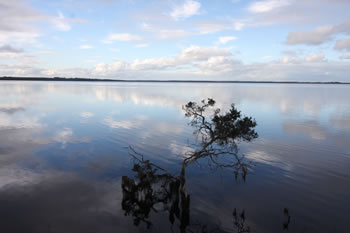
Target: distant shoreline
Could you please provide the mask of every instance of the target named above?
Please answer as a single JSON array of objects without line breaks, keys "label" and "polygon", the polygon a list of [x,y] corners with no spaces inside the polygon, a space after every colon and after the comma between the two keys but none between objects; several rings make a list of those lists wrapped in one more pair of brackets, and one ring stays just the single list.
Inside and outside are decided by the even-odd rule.
[{"label": "distant shoreline", "polygon": [[133,80],[111,79],[101,79],[79,78],[69,78],[55,77],[51,78],[39,77],[10,77],[4,76],[6,77],[0,77],[0,81],[50,81],[48,82],[57,81],[80,82],[128,82],[151,83],[240,83],[263,84],[350,84],[350,82],[315,82],[307,81],[303,82],[297,81],[229,81],[221,80],[217,81],[209,80]]}]

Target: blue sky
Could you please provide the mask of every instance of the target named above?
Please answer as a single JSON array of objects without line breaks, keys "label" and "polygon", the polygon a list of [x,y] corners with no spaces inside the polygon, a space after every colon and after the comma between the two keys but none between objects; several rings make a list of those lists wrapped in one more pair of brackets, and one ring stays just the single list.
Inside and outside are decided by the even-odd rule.
[{"label": "blue sky", "polygon": [[206,1],[186,0],[182,1],[168,0],[147,1],[131,0],[60,0],[56,1],[32,0],[0,0],[0,76],[8,75],[19,76],[47,76],[134,79],[259,80],[336,81],[350,81],[350,1],[346,0],[228,0]]}]

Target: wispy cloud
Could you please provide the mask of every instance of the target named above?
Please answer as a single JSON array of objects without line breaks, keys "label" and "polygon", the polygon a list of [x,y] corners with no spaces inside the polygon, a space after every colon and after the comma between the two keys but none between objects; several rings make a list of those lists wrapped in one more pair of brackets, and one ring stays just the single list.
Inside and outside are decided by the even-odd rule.
[{"label": "wispy cloud", "polygon": [[241,30],[245,27],[245,23],[239,21],[227,20],[221,21],[217,21],[211,20],[213,21],[207,21],[197,22],[195,23],[196,27],[196,30],[198,30],[199,34],[205,35],[206,34],[215,33],[227,30],[229,31],[232,30],[240,31]]},{"label": "wispy cloud", "polygon": [[176,39],[185,37],[191,35],[193,35],[193,33],[191,33],[182,29],[162,29],[157,32],[156,33],[157,38],[161,40]]},{"label": "wispy cloud", "polygon": [[113,43],[115,41],[138,41],[142,40],[142,37],[138,35],[135,35],[127,33],[117,33],[115,34],[110,34],[107,38],[102,41],[104,43]]},{"label": "wispy cloud", "polygon": [[[161,70],[174,68],[178,68],[185,65],[191,65],[196,62],[200,62],[207,61],[211,58],[216,57],[225,57],[232,56],[232,53],[227,49],[220,48],[214,47],[202,47],[194,45],[183,49],[179,55],[175,57],[166,57],[151,59],[137,59],[131,63],[127,63],[122,61],[117,61],[111,64],[100,63],[94,68],[93,73],[95,75],[102,76],[106,76],[118,73],[119,72],[142,71],[153,70]],[[210,61],[211,63],[214,61]]]},{"label": "wispy cloud", "polygon": [[182,18],[188,18],[194,15],[200,14],[199,13],[199,12],[201,5],[199,2],[191,0],[186,0],[183,5],[175,7],[173,10],[170,14],[170,15],[173,19],[178,20]]},{"label": "wispy cloud", "polygon": [[236,37],[232,36],[225,36],[223,37],[219,37],[218,42],[222,44],[225,44],[229,42],[237,39]]},{"label": "wispy cloud", "polygon": [[71,30],[71,26],[68,21],[65,17],[61,11],[58,11],[58,16],[53,18],[52,21],[56,28],[62,31],[69,31]]},{"label": "wispy cloud", "polygon": [[293,57],[285,56],[278,61],[278,62],[282,64],[300,64],[302,60],[298,57]]},{"label": "wispy cloud", "polygon": [[290,4],[290,0],[264,0],[266,1],[261,1],[255,2],[248,7],[248,10],[255,13],[263,13],[275,10],[276,9],[287,6]]},{"label": "wispy cloud", "polygon": [[11,1],[1,1],[0,14],[0,18],[3,20],[0,20],[0,43],[26,43],[26,44],[34,42],[36,38],[40,36],[39,27],[34,24],[47,18],[47,16],[30,6],[29,6],[27,2],[23,0],[13,0]]},{"label": "wispy cloud", "polygon": [[[340,24],[334,25],[330,25],[317,27],[317,28],[312,30],[296,31],[289,33],[287,39],[286,43],[290,45],[302,44],[309,45],[319,45],[331,40],[332,40],[332,36],[345,33],[350,35],[350,20],[348,20]],[[346,43],[344,42],[339,42],[342,43]],[[341,40],[344,41],[346,40]]]},{"label": "wispy cloud", "polygon": [[332,26],[322,26],[324,27],[319,27],[313,30],[305,31],[297,31],[289,33],[286,43],[290,45],[302,44],[311,45],[318,45],[330,40],[331,40],[331,36],[334,31],[334,27]]},{"label": "wispy cloud", "polygon": [[305,60],[307,62],[318,62],[325,61],[325,59],[324,61],[325,57],[324,53],[317,53],[306,57]]}]

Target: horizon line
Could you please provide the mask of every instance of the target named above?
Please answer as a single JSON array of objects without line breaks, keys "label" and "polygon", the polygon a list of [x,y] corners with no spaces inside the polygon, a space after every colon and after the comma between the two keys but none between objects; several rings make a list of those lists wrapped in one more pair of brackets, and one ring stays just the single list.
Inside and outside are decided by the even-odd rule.
[{"label": "horizon line", "polygon": [[189,83],[265,83],[288,84],[350,84],[350,82],[332,81],[259,81],[253,80],[255,81],[241,80],[153,80],[137,79],[139,80],[133,79],[109,79],[87,78],[81,78],[77,77],[73,78],[59,77],[25,77],[5,76],[0,77],[0,81],[68,81],[73,82],[71,81],[94,82],[166,82]]}]

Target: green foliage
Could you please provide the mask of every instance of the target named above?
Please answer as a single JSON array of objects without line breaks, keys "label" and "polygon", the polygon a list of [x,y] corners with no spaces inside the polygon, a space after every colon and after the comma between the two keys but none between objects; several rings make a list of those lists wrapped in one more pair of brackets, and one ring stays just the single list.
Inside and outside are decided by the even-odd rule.
[{"label": "green foliage", "polygon": [[[218,108],[214,108],[215,100],[208,98],[207,100],[203,99],[199,105],[195,102],[190,102],[183,106],[183,110],[185,111],[185,116],[191,119],[190,124],[196,128],[195,134],[200,135],[202,140],[202,144],[205,144],[209,142],[214,142],[220,145],[225,145],[230,144],[235,147],[237,142],[241,140],[250,141],[258,137],[258,135],[254,129],[257,125],[255,120],[250,117],[242,117],[241,112],[237,110],[234,104],[232,104],[230,110],[224,114],[220,114],[221,110]],[[210,119],[211,120],[207,120],[208,116],[205,114],[209,107],[213,113]]]}]

